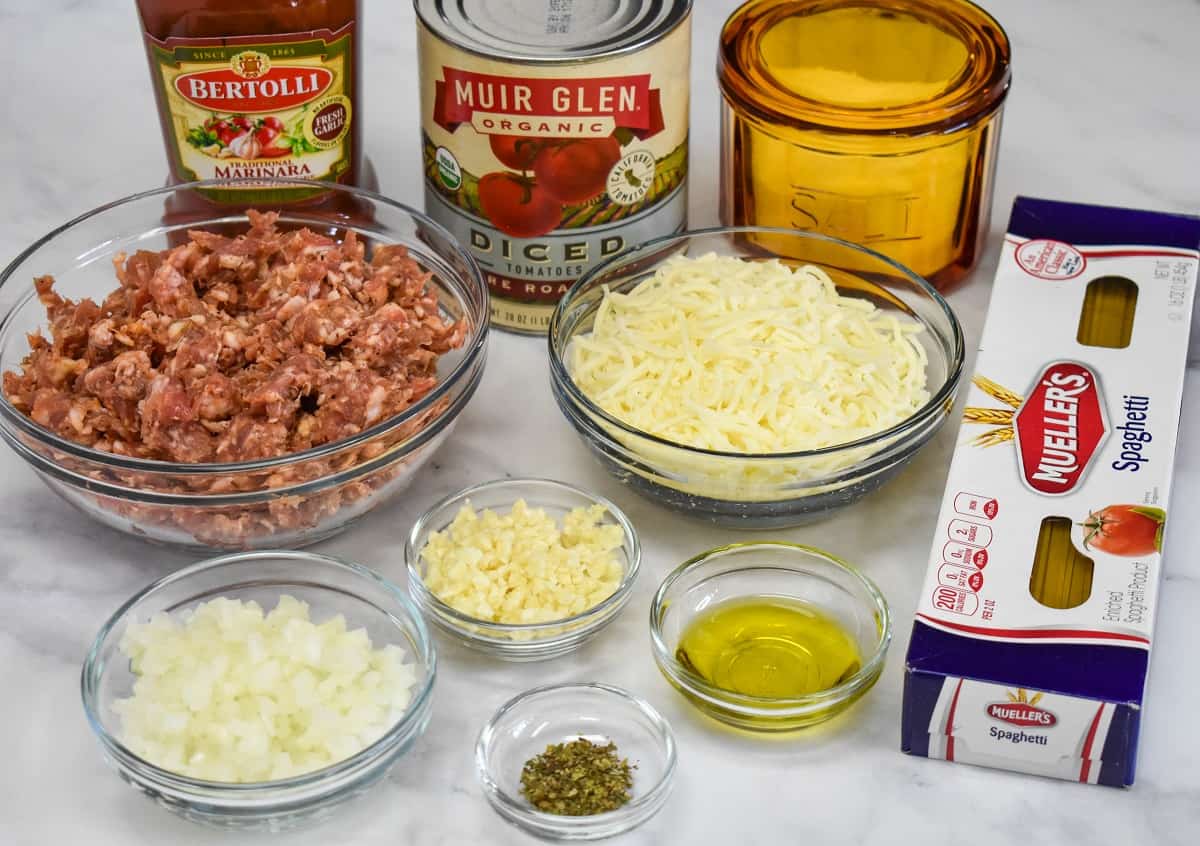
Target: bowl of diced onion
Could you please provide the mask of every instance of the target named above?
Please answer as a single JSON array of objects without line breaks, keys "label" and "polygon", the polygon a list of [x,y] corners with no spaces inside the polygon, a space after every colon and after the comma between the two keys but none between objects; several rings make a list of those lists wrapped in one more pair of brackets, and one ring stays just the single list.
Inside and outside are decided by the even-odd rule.
[{"label": "bowl of diced onion", "polygon": [[812,232],[756,227],[722,227],[661,238],[621,252],[582,277],[559,302],[548,329],[552,390],[565,418],[611,474],[648,498],[694,517],[736,528],[777,528],[812,522],[858,500],[898,473],[936,433],[951,412],[965,358],[961,328],[950,306],[927,281],[890,259],[867,248]]},{"label": "bowl of diced onion", "polygon": [[510,478],[488,482],[460,491],[436,503],[414,524],[404,549],[411,595],[436,629],[456,643],[508,661],[535,661],[557,657],[579,647],[613,621],[627,603],[640,568],[641,545],[632,523],[614,502],[554,480]]},{"label": "bowl of diced onion", "polygon": [[83,666],[81,683],[84,709],[107,760],[125,781],[164,807],[188,820],[221,828],[282,831],[325,819],[340,805],[378,783],[422,735],[429,721],[436,668],[435,650],[421,616],[401,590],[363,566],[322,555],[289,551],[260,551],[204,560],[155,582],[127,601],[100,630]]}]

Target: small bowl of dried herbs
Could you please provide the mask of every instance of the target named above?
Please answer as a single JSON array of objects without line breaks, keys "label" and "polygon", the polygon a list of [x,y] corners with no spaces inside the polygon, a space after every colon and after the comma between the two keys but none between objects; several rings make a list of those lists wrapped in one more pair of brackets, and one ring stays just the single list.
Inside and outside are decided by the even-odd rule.
[{"label": "small bowl of dried herbs", "polygon": [[534,688],[505,703],[482,730],[476,746],[476,771],[488,801],[505,820],[535,836],[560,840],[595,840],[628,832],[653,816],[667,800],[676,764],[676,745],[670,725],[649,703],[619,688],[595,683],[579,683]]}]

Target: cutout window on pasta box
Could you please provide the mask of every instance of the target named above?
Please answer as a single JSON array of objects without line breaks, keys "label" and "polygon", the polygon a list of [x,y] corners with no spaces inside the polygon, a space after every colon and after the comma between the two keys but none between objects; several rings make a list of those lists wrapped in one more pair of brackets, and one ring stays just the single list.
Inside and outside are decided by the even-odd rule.
[{"label": "cutout window on pasta box", "polygon": [[1023,198],[1015,201],[920,598],[907,658],[901,747],[912,754],[1091,783],[1132,785],[1158,595],[1194,292],[1200,260],[1200,218]]}]

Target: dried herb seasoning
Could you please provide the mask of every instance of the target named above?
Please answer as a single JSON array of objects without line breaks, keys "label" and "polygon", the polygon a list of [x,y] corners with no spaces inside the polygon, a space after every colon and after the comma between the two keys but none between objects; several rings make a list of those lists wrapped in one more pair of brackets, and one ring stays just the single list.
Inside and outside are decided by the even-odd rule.
[{"label": "dried herb seasoning", "polygon": [[548,813],[567,816],[588,816],[615,810],[631,801],[632,773],[634,766],[619,756],[614,742],[601,745],[581,737],[571,742],[547,746],[544,752],[526,762],[521,773],[521,792],[536,809]]}]

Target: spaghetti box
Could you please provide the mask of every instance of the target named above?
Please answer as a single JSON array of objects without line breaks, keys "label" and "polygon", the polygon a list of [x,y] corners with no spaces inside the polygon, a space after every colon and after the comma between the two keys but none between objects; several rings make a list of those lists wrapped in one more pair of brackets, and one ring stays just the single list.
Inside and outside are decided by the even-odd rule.
[{"label": "spaghetti box", "polygon": [[906,753],[1091,783],[1125,786],[1132,784],[1162,566],[1161,544],[1169,502],[1200,243],[1200,218],[1023,198],[1015,201],[943,501],[907,655],[901,745]]}]

